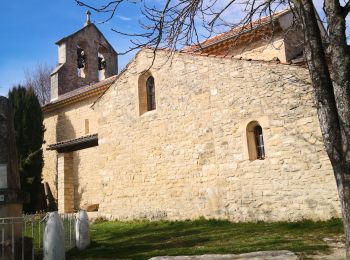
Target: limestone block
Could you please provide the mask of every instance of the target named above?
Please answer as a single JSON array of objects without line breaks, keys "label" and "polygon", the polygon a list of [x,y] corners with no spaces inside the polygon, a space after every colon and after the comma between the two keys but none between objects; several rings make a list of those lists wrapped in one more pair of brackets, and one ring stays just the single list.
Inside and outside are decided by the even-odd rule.
[{"label": "limestone block", "polygon": [[83,206],[82,209],[88,212],[98,211],[99,208],[99,204],[87,204]]}]

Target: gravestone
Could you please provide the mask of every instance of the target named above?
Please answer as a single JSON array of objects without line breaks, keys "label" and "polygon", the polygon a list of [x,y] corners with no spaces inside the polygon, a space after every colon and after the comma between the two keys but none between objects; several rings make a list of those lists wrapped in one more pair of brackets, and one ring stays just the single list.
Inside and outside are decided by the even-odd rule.
[{"label": "gravestone", "polygon": [[64,226],[62,220],[57,212],[50,212],[48,216],[47,222],[44,230],[43,249],[43,260],[65,260],[65,241]]},{"label": "gravestone", "polygon": [[[13,115],[9,100],[1,95],[0,98],[0,218],[22,217],[22,203],[28,201],[29,197],[25,193],[20,190],[20,180],[18,171],[17,152],[16,153],[15,135],[13,121]],[[20,224],[15,224],[14,231],[15,237],[20,236],[22,229]],[[5,230],[5,239],[11,239],[12,234],[11,234],[10,230]],[[10,229],[12,225],[8,225]]]},{"label": "gravestone", "polygon": [[90,244],[90,234],[89,219],[86,211],[85,210],[81,210],[77,213],[75,229],[76,233],[76,247],[80,250],[85,250]]}]

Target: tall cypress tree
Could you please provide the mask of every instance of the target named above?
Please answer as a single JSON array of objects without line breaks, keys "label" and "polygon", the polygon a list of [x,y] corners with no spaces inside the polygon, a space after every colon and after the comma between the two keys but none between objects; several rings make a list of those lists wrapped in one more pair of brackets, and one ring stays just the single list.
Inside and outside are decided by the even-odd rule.
[{"label": "tall cypress tree", "polygon": [[30,213],[35,212],[42,178],[41,175],[44,162],[43,161],[43,156],[42,145],[44,142],[44,133],[45,129],[43,123],[43,119],[41,107],[37,97],[32,89],[27,89],[20,85],[9,91],[9,98],[13,109],[17,151],[18,155],[19,169],[22,190],[30,194],[30,202],[24,205],[23,212]]}]

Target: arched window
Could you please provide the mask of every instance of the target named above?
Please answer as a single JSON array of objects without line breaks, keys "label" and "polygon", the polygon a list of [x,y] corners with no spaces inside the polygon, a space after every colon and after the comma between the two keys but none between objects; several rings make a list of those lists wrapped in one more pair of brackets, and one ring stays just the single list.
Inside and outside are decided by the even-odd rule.
[{"label": "arched window", "polygon": [[146,72],[139,77],[138,84],[139,105],[139,111],[140,115],[148,111],[155,110],[156,108],[155,86],[155,81],[153,76],[148,72]]},{"label": "arched window", "polygon": [[87,59],[86,54],[84,50],[84,46],[87,45],[82,42],[78,44],[76,48],[77,54],[77,73],[78,77],[85,78],[87,74]]},{"label": "arched window", "polygon": [[77,67],[80,69],[85,67],[85,54],[84,50],[81,46],[77,45]]},{"label": "arched window", "polygon": [[105,79],[106,78],[105,75],[106,61],[104,57],[101,53],[98,53],[98,80],[100,81]]},{"label": "arched window", "polygon": [[247,141],[249,157],[250,160],[254,160],[258,159],[262,160],[265,159],[265,152],[263,136],[263,132],[262,128],[257,121],[251,121],[247,126]]},{"label": "arched window", "polygon": [[265,158],[265,153],[263,137],[262,129],[260,125],[257,125],[256,127],[255,125],[254,132],[256,144],[257,155],[257,159],[261,159],[261,160]]},{"label": "arched window", "polygon": [[107,48],[101,45],[100,47],[99,47],[97,60],[98,64],[98,80],[100,81],[105,79],[106,77],[106,69],[107,65],[106,58],[105,58],[108,53],[108,52]]},{"label": "arched window", "polygon": [[102,54],[98,53],[98,70],[104,70],[106,67],[106,62],[104,56]]},{"label": "arched window", "polygon": [[155,99],[155,88],[154,79],[151,75],[147,80],[146,82],[147,100],[147,109],[148,111],[155,110],[156,106]]}]

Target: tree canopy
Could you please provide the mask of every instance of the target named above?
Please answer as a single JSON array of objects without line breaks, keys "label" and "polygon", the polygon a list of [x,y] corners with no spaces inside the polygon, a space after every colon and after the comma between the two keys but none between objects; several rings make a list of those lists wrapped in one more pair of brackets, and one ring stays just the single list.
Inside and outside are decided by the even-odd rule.
[{"label": "tree canopy", "polygon": [[36,95],[41,105],[44,105],[50,101],[50,75],[53,69],[52,67],[44,63],[38,63],[37,65],[30,69],[25,69],[25,81],[24,86],[29,89],[32,89]]}]

